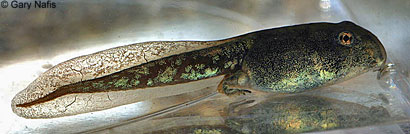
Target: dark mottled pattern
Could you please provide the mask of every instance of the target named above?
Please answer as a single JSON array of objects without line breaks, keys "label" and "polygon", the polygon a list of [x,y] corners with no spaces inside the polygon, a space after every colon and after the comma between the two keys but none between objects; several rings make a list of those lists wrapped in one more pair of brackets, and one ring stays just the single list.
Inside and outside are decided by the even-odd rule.
[{"label": "dark mottled pattern", "polygon": [[[240,85],[252,89],[267,91],[271,92],[290,93],[299,92],[332,83],[336,81],[353,77],[385,63],[386,55],[383,47],[376,37],[368,31],[350,22],[335,23],[316,23],[277,28],[259,31],[243,35],[235,40],[217,46],[167,57],[144,64],[140,65],[100,78],[75,83],[61,87],[54,92],[38,100],[28,103],[17,105],[19,107],[29,106],[38,103],[44,102],[66,94],[75,93],[88,93],[127,90],[150,87],[169,85],[204,79],[220,75],[230,76],[224,80],[223,88],[218,91],[227,94],[235,94],[236,90],[231,90],[230,86]],[[338,37],[342,33],[348,33],[352,35],[352,38],[342,38]],[[352,44],[341,44],[340,39],[347,40]],[[226,85],[227,82],[232,85]]]},{"label": "dark mottled pattern", "polygon": [[[298,92],[324,85],[335,81],[341,78],[348,78],[365,72],[377,66],[380,62],[384,62],[385,56],[383,58],[384,50],[377,38],[368,31],[350,22],[344,22],[336,24],[326,23],[310,24],[265,31],[254,34],[258,40],[255,40],[253,48],[249,52],[244,59],[245,72],[249,72],[248,75],[254,88],[266,91],[287,93]],[[354,38],[353,43],[349,45],[341,45],[338,37],[339,33],[347,31],[354,34]]]}]

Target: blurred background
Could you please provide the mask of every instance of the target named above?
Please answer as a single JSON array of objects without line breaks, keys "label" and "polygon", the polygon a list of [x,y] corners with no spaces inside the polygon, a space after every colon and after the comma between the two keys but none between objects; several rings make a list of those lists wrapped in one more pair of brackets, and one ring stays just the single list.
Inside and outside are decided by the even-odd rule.
[{"label": "blurred background", "polygon": [[[407,118],[408,110],[410,55],[410,1],[406,0],[387,1],[383,0],[309,0],[305,1],[295,0],[179,0],[142,0],[138,1],[124,0],[90,0],[86,1],[76,0],[67,1],[61,0],[50,0],[56,4],[56,8],[13,8],[9,6],[5,8],[0,8],[0,105],[1,109],[0,133],[72,133],[81,132],[119,122],[118,117],[124,115],[121,120],[136,116],[126,112],[99,112],[72,117],[65,117],[61,119],[50,119],[30,120],[18,117],[11,111],[10,102],[16,93],[22,90],[40,74],[56,64],[75,57],[114,47],[147,41],[208,40],[214,40],[223,39],[250,32],[269,28],[313,22],[337,22],[349,20],[369,30],[379,38],[386,48],[389,62],[391,66],[390,74],[380,81],[375,81],[372,74],[368,76],[370,80],[353,87],[359,87],[364,84],[375,83],[372,88],[377,88],[384,91],[391,89],[399,90],[390,93],[391,97],[398,100],[399,107]],[[122,111],[136,111],[141,110],[141,104],[134,104],[115,109]],[[399,132],[405,132],[406,125],[393,125],[390,129]],[[35,2],[24,0],[19,0],[19,2]],[[10,4],[11,0],[3,0]],[[91,125],[84,127],[85,123]],[[96,115],[101,114],[104,118]]]}]

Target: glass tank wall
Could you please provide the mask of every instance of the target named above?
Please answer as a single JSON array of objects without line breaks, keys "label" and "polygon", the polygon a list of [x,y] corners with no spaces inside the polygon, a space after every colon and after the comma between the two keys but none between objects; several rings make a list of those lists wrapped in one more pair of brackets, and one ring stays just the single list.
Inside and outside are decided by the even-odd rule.
[{"label": "glass tank wall", "polygon": [[[2,0],[8,2],[9,6],[0,8],[0,105],[1,109],[0,133],[77,133],[81,132],[98,133],[262,133],[270,132],[289,133],[307,132],[312,133],[337,133],[341,132],[352,133],[390,132],[395,133],[409,133],[410,105],[409,106],[410,92],[409,74],[410,64],[410,37],[410,1],[402,0],[391,1],[377,0],[311,0],[307,1],[293,0],[277,0],[239,1],[221,0],[131,1],[121,0],[115,1],[105,0],[101,1],[91,0],[85,1],[75,0],[71,1],[53,0],[56,8],[12,7],[11,0]],[[23,89],[43,72],[55,65],[68,59],[114,47],[147,41],[199,40],[203,41],[223,39],[246,33],[263,29],[313,22],[339,22],[345,20],[352,21],[374,33],[380,40],[386,49],[388,57],[388,67],[379,81],[376,78],[377,72],[369,72],[353,79],[319,89],[299,94],[281,95],[258,93],[234,97],[229,97],[216,93],[216,87],[222,77],[204,80],[200,83],[182,85],[186,88],[175,87],[156,91],[141,91],[151,95],[149,99],[107,110],[51,119],[26,119],[19,117],[12,112],[10,105],[13,96]],[[19,0],[19,2],[36,2]]]}]

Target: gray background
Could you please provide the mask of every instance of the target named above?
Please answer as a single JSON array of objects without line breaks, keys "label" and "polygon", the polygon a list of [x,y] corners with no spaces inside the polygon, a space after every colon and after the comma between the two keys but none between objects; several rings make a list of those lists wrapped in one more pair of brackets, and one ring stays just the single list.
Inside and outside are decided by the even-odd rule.
[{"label": "gray background", "polygon": [[[227,38],[252,31],[269,28],[311,22],[339,22],[345,20],[350,20],[368,29],[379,37],[387,50],[389,61],[397,65],[401,74],[408,80],[410,65],[410,1],[404,0],[387,1],[383,0],[346,0],[342,1],[334,0],[309,0],[305,1],[295,0],[256,0],[252,1],[238,0],[206,0],[195,1],[187,0],[163,1],[159,0],[133,1],[120,0],[116,1],[106,0],[90,0],[86,1],[76,0],[68,1],[55,0],[57,7],[53,9],[26,9],[0,8],[0,105],[1,109],[0,133],[8,133],[79,132],[90,129],[79,127],[75,130],[65,130],[60,127],[54,127],[61,125],[59,119],[47,120],[29,120],[18,117],[11,111],[10,102],[16,93],[24,88],[40,74],[53,65],[72,58],[110,48],[145,41],[174,40],[214,40]],[[78,118],[85,118],[92,123],[88,113],[74,118],[66,117],[60,120],[68,120],[72,122],[70,127],[75,128],[75,123]],[[110,115],[114,120],[115,115]]]}]

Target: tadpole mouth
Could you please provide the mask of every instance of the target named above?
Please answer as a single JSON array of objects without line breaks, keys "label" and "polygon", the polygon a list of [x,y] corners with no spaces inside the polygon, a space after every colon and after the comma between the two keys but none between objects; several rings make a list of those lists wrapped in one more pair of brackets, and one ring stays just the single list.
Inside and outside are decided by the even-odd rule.
[{"label": "tadpole mouth", "polygon": [[382,44],[379,41],[380,53],[376,58],[375,56],[376,60],[376,67],[374,71],[378,71],[377,75],[377,79],[378,81],[386,70],[388,66],[386,65],[387,55],[385,50]]},{"label": "tadpole mouth", "polygon": [[375,60],[375,67],[374,71],[378,71],[377,77],[378,81],[386,70],[387,68],[386,62],[387,58],[387,56],[386,51],[383,45],[379,39],[373,34],[371,33],[370,35],[374,42],[371,44],[374,44],[375,52],[373,55],[373,57]]},{"label": "tadpole mouth", "polygon": [[377,68],[379,68],[379,71],[377,75],[377,79],[379,80],[383,73],[383,71],[384,73],[387,67],[386,63],[387,57],[386,51],[382,44],[379,41],[379,45],[381,53],[376,59],[377,64]]},{"label": "tadpole mouth", "polygon": [[380,80],[381,76],[383,76],[383,73],[386,72],[387,67],[388,67],[385,63],[384,61],[380,66],[376,67],[374,71],[378,71],[377,76],[377,80]]},{"label": "tadpole mouth", "polygon": [[379,80],[383,74],[386,70],[386,69],[388,66],[386,64],[386,57],[387,59],[386,53],[384,48],[380,43],[380,54],[375,57],[376,60],[375,63],[376,64],[374,70],[372,71],[378,71],[377,76],[377,80]]}]

